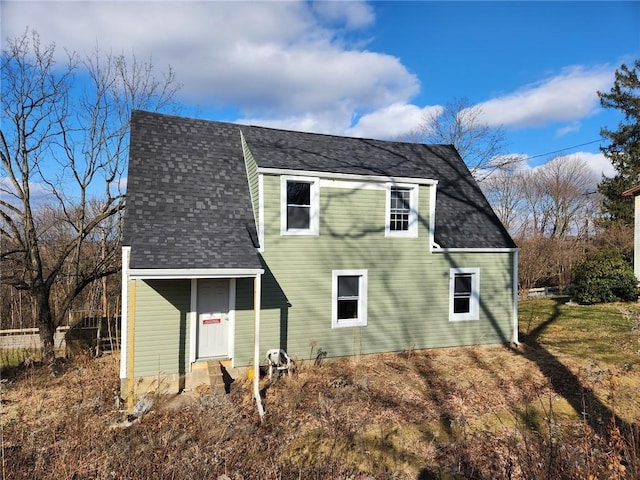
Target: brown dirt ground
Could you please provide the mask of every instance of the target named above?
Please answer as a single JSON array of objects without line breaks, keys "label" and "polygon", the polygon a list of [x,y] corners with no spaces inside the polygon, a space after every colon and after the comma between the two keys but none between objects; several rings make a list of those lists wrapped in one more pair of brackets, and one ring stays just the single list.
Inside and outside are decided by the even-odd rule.
[{"label": "brown dirt ground", "polygon": [[[1,395],[2,455],[2,478],[212,478],[216,479],[283,478],[451,478],[555,478],[538,474],[551,472],[550,454],[578,459],[573,473],[556,478],[585,478],[597,469],[597,461],[608,461],[608,472],[624,467],[623,475],[597,478],[628,478],[633,464],[621,465],[608,439],[609,450],[594,452],[593,439],[600,441],[599,424],[606,434],[612,412],[626,426],[640,425],[639,365],[613,370],[564,358],[559,368],[555,359],[524,347],[476,346],[357,357],[299,365],[295,374],[272,382],[261,380],[267,414],[260,423],[248,378],[236,379],[230,395],[220,396],[205,392],[176,397],[153,397],[152,411],[132,424],[124,423],[127,413],[117,410],[114,401],[118,391],[118,356],[109,354],[97,359],[81,355],[72,361],[60,360],[51,366],[36,365],[4,371]],[[585,443],[561,444],[559,439],[571,437]],[[548,377],[557,368],[557,379]]]}]

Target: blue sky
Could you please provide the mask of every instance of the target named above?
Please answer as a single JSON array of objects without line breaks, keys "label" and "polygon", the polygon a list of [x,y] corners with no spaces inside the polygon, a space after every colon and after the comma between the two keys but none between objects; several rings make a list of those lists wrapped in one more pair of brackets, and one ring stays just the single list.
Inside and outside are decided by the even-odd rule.
[{"label": "blue sky", "polygon": [[597,147],[601,126],[615,127],[619,115],[600,109],[596,91],[609,91],[615,69],[640,57],[640,2],[399,2],[326,1],[322,2],[88,1],[0,1],[2,40],[20,35],[27,26],[40,32],[42,40],[83,54],[98,44],[101,49],[144,57],[151,55],[158,69],[171,65],[183,87],[180,93],[183,115],[326,133],[393,139],[418,127],[424,114],[462,96],[482,109],[484,122],[505,128],[508,152],[528,156],[531,167],[554,157],[545,153],[559,151],[582,156],[596,172],[613,173]]}]

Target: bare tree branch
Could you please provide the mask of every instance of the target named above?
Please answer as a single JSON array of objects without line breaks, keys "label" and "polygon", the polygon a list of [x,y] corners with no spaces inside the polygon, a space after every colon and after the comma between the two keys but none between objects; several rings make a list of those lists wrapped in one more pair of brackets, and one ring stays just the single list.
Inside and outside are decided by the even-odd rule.
[{"label": "bare tree branch", "polygon": [[[125,206],[125,195],[116,187],[126,172],[131,108],[158,109],[173,105],[175,94],[179,88],[172,71],[158,79],[152,63],[101,52],[98,47],[82,60],[72,53],[64,65],[56,64],[55,45],[41,46],[38,33],[25,31],[23,35],[8,42],[2,53],[2,129],[0,133],[1,191],[12,198],[0,200],[0,237],[3,247],[1,271],[5,282],[28,292],[33,300],[45,358],[52,358],[54,332],[76,300],[90,284],[119,270],[119,217]],[[74,74],[81,71],[89,81],[74,82]],[[109,242],[100,244],[99,237],[110,238]]]},{"label": "bare tree branch", "polygon": [[496,169],[521,161],[522,158],[503,155],[506,147],[505,133],[503,127],[491,127],[482,120],[482,108],[478,106],[472,106],[467,98],[463,97],[455,99],[448,103],[441,109],[434,109],[424,116],[420,125],[412,137],[424,143],[443,144],[450,144],[454,145],[476,179],[480,182],[487,178]]}]

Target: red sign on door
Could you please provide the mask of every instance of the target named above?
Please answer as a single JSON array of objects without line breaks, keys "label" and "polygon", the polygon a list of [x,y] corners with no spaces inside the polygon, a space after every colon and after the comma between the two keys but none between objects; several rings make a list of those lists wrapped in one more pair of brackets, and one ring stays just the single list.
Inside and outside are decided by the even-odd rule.
[{"label": "red sign on door", "polygon": [[222,323],[221,322],[221,318],[209,318],[207,319],[203,319],[203,325],[218,324]]}]

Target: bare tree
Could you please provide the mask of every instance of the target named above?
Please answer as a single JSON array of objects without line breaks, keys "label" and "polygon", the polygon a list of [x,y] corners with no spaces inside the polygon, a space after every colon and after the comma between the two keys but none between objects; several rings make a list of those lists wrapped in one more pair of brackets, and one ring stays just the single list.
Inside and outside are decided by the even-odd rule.
[{"label": "bare tree", "polygon": [[515,163],[508,167],[497,170],[483,181],[481,185],[482,189],[498,217],[512,236],[518,236],[524,227],[524,219],[526,216],[524,211],[525,205],[524,199],[525,177],[521,171],[516,169]]},{"label": "bare tree", "polygon": [[[597,176],[588,166],[584,160],[577,156],[556,157],[527,174],[523,184],[524,199],[527,205],[528,218],[526,222],[530,233],[543,235],[552,238],[563,238],[570,235],[577,236],[584,233],[585,220],[595,208],[594,203],[599,199],[592,195],[597,184]],[[591,228],[587,223],[586,228]]]},{"label": "bare tree", "polygon": [[443,144],[450,144],[454,145],[476,179],[483,182],[493,171],[521,161],[521,156],[503,155],[506,147],[505,134],[503,127],[492,127],[482,120],[483,111],[480,105],[472,106],[467,98],[463,97],[455,99],[448,103],[441,110],[434,109],[424,116],[420,125],[411,137],[424,143]]},{"label": "bare tree", "polygon": [[[41,340],[44,360],[52,360],[54,355],[53,335],[77,297],[94,282],[119,270],[117,220],[125,205],[125,196],[122,187],[127,161],[130,109],[159,110],[172,105],[178,86],[171,70],[160,80],[156,79],[152,62],[140,62],[134,57],[128,61],[123,55],[104,54],[97,48],[84,58],[69,53],[64,64],[57,63],[55,45],[42,46],[37,32],[25,31],[24,35],[9,41],[2,53],[2,128],[0,132],[0,158],[2,165],[0,184],[0,232],[3,249],[0,255],[3,282],[28,293],[32,299]],[[106,228],[111,232],[105,253],[99,253],[100,235]],[[51,294],[58,291],[55,303]]]}]

